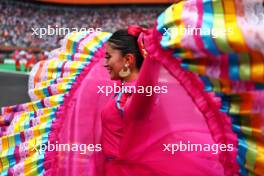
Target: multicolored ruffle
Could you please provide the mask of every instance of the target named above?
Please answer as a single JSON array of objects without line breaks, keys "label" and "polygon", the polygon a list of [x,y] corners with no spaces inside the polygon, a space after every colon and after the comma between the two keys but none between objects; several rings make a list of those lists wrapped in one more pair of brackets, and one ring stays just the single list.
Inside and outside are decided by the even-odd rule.
[{"label": "multicolored ruffle", "polygon": [[32,102],[12,106],[4,107],[2,109],[2,116],[0,116],[0,149],[1,153],[0,160],[0,171],[1,175],[44,175],[44,165],[45,152],[39,152],[35,149],[40,149],[40,146],[45,144],[49,141],[51,128],[53,123],[56,119],[58,109],[64,104],[64,100],[71,89],[76,80],[90,63],[95,62],[102,56],[103,50],[103,44],[111,35],[110,33],[102,32],[90,33],[81,32],[77,33],[72,33],[62,40],[62,47],[52,52],[53,56],[50,60],[39,62],[31,71],[29,81],[29,94]]},{"label": "multicolored ruffle", "polygon": [[222,100],[221,111],[227,113],[232,120],[233,131],[237,133],[238,139],[238,152],[237,161],[240,166],[240,175],[262,175],[264,172],[264,128],[264,47],[263,49],[264,37],[263,33],[264,25],[264,10],[262,1],[232,0],[191,0],[189,1],[181,1],[171,6],[167,9],[158,17],[156,30],[160,32],[162,36],[160,44],[163,49],[171,51],[171,55],[176,59],[181,60],[181,67],[185,69],[198,74],[204,83],[206,91],[214,91]]}]

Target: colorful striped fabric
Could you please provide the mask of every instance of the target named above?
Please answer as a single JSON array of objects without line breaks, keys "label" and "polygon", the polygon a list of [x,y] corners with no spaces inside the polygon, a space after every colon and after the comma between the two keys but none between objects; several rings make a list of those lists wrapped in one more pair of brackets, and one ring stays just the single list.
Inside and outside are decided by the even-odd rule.
[{"label": "colorful striped fabric", "polygon": [[[215,92],[222,100],[221,111],[226,112],[232,120],[232,128],[238,137],[238,152],[237,161],[240,166],[240,175],[263,175],[264,171],[264,69],[264,50],[263,46],[264,40],[263,31],[264,27],[264,12],[261,0],[189,0],[179,2],[171,6],[160,15],[157,21],[157,30],[163,35],[160,42],[161,46],[166,50],[173,51],[173,56],[181,61],[181,66],[187,70],[198,74],[203,82],[205,90]],[[43,175],[45,171],[43,166],[45,153],[38,153],[33,147],[39,148],[48,142],[52,124],[56,118],[56,113],[59,107],[63,105],[65,97],[72,87],[78,77],[88,65],[96,59],[96,54],[111,34],[103,32],[91,33],[72,33],[62,40],[62,46],[51,53],[51,60],[39,62],[33,69],[30,75],[29,86],[29,92],[32,102],[2,108],[2,116],[0,116],[0,171],[1,175]]]},{"label": "colorful striped fabric", "polygon": [[103,44],[111,35],[110,33],[102,32],[90,33],[81,32],[77,33],[72,33],[66,37],[63,41],[61,48],[57,49],[53,52],[53,57],[49,60],[40,62],[35,66],[30,74],[29,88],[29,92],[32,102],[12,106],[4,107],[2,109],[2,116],[0,116],[0,170],[1,176],[10,175],[44,175],[44,166],[45,152],[38,153],[36,149],[38,149],[49,141],[49,134],[53,121],[56,120],[56,113],[58,109],[64,102],[64,98],[71,89],[77,78],[82,72],[91,62],[96,61],[96,58],[101,56],[95,54],[99,48],[102,48]]},{"label": "colorful striped fabric", "polygon": [[160,43],[164,49],[173,51],[173,56],[181,61],[181,66],[187,70],[198,74],[205,85],[205,90],[214,92],[222,98],[222,106],[221,111],[226,112],[232,120],[233,127],[233,131],[237,133],[238,139],[238,152],[237,161],[240,166],[240,175],[264,175],[264,69],[264,12],[263,1],[259,0],[190,0],[188,1],[181,1],[171,6],[158,17],[157,24],[157,29],[162,35]]}]

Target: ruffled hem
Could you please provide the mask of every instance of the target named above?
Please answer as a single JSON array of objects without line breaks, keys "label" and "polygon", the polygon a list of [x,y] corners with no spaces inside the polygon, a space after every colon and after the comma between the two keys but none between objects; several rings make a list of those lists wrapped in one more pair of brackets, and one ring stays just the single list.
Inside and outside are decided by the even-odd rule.
[{"label": "ruffled hem", "polygon": [[[99,60],[99,59],[103,57],[103,53],[104,53],[102,49],[99,49],[95,54],[91,62],[83,69],[78,77],[77,77],[70,90],[64,97],[64,103],[59,107],[57,112],[56,113],[56,118],[52,124],[51,126],[51,130],[49,134],[49,140],[50,144],[54,144],[54,146],[56,142],[60,143],[59,135],[61,127],[63,126],[64,120],[66,116],[67,111],[67,107],[69,107],[73,96],[76,92],[80,86],[83,80],[93,67]],[[56,166],[56,164],[58,151],[46,151],[45,153],[44,162],[43,166],[45,171],[43,174],[47,176],[52,175],[56,175],[57,164]]]},{"label": "ruffled hem", "polygon": [[172,51],[162,49],[158,42],[159,42],[161,38],[161,34],[154,30],[152,34],[148,36],[147,43],[147,51],[153,56],[152,58],[161,62],[164,66],[175,79],[180,83],[190,96],[200,111],[201,111],[205,118],[209,129],[215,142],[218,144],[233,144],[234,148],[234,152],[221,152],[219,155],[219,160],[223,166],[225,170],[225,175],[230,176],[239,175],[239,167],[236,160],[237,152],[237,139],[236,135],[232,131],[232,127],[231,122],[227,115],[219,111],[221,104],[220,98],[218,98],[212,93],[208,93],[204,91],[204,85],[197,75],[194,74],[181,68],[180,59],[179,60],[173,57]]}]

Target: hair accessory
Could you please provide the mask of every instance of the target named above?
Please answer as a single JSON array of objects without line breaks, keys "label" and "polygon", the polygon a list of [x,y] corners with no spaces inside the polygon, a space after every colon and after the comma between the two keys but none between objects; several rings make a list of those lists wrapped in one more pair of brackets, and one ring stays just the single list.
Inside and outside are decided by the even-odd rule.
[{"label": "hair accessory", "polygon": [[133,36],[137,37],[141,34],[140,33],[148,31],[146,30],[148,29],[135,25],[132,25],[128,26],[128,34],[132,35]]},{"label": "hair accessory", "polygon": [[137,44],[138,42],[138,46],[140,50],[140,52],[144,59],[145,57],[146,59],[147,54],[148,54],[145,48],[144,43],[144,34],[147,34],[148,33],[148,29],[135,25],[131,25],[129,26],[128,27],[128,34],[132,35],[133,36],[138,37]]}]

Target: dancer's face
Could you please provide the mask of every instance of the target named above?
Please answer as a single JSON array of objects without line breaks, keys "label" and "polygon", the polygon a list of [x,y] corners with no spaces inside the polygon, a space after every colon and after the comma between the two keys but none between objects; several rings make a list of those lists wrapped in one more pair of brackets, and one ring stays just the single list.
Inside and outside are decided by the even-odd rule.
[{"label": "dancer's face", "polygon": [[125,64],[125,60],[123,56],[122,55],[120,50],[114,49],[110,46],[112,45],[108,43],[106,43],[105,64],[104,65],[104,66],[108,71],[112,80],[117,80],[121,79],[119,75],[119,73]]}]

